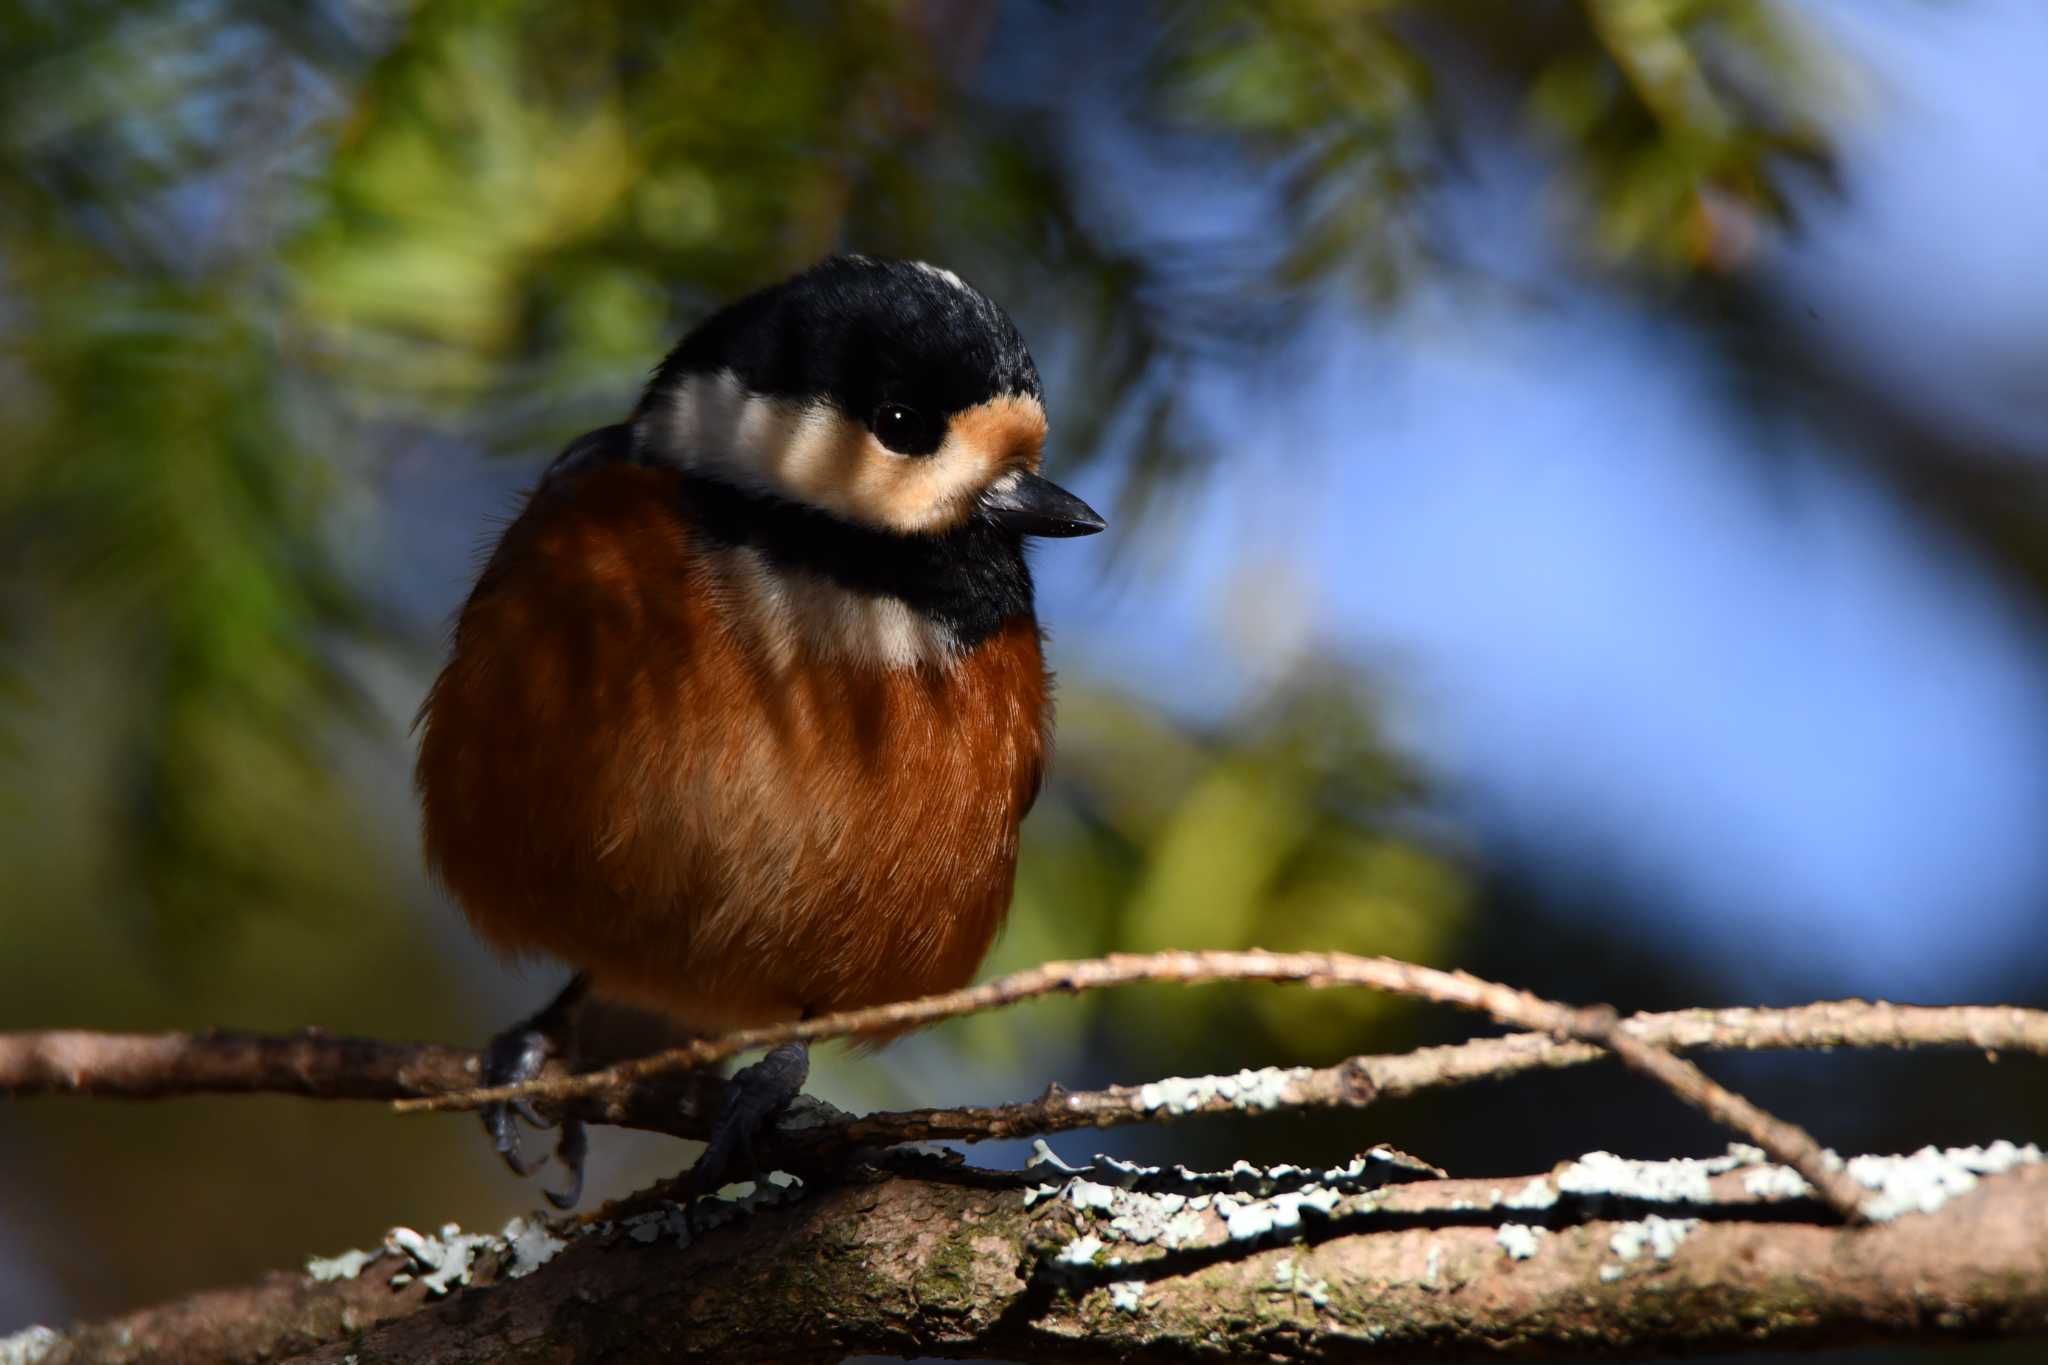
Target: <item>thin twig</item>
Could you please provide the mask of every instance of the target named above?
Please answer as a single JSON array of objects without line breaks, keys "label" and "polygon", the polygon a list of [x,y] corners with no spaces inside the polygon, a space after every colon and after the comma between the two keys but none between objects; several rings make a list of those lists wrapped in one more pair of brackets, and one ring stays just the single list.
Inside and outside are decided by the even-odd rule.
[{"label": "thin twig", "polygon": [[1864,1191],[1804,1128],[1779,1119],[1712,1079],[1690,1061],[1626,1033],[1612,1007],[1600,1006],[1580,1011],[1570,1034],[1579,1040],[1607,1047],[1629,1067],[1656,1080],[1719,1124],[1749,1136],[1754,1144],[1794,1169],[1835,1209],[1851,1222],[1863,1222]]},{"label": "thin twig", "polygon": [[[256,1035],[216,1030],[193,1033],[125,1034],[80,1030],[36,1030],[0,1034],[0,1098],[57,1095],[158,1100],[204,1094],[285,1093],[311,1098],[384,1101],[468,1092],[478,1076],[478,1054],[468,1049],[340,1036],[312,1028],[292,1035]],[[1909,1006],[1846,999],[1785,1008],[1690,1009],[1628,1016],[1619,1027],[1646,1043],[1678,1051],[1761,1051],[1945,1047],[2048,1055],[2048,1012],[2009,1006]],[[1357,1107],[1372,1096],[1391,1098],[1480,1081],[1584,1065],[1608,1055],[1604,1049],[1539,1033],[1519,1033],[1391,1054],[1358,1056],[1327,1067],[1268,1070],[1268,1108]],[[1115,1086],[1096,1091],[1056,1091],[1062,1105],[1050,1128],[985,1134],[1008,1137],[1240,1109],[1228,1077],[1176,1078],[1176,1092],[1211,1096],[1168,1111],[1139,1104],[1144,1085]],[[912,1111],[898,1116],[1022,1114],[1031,1104]],[[945,1136],[969,1138],[985,1135],[972,1130]]]},{"label": "thin twig", "polygon": [[[1328,1067],[1271,1068],[1229,1076],[1206,1076],[1071,1092],[1055,1086],[1035,1100],[1000,1105],[933,1108],[876,1113],[792,1126],[768,1139],[779,1153],[819,1158],[849,1147],[877,1147],[916,1141],[979,1141],[1033,1138],[1069,1131],[1248,1111],[1264,1113],[1360,1108],[1373,1102],[1539,1071],[1576,1067],[1614,1055],[1602,1047],[1539,1033],[1520,1033],[1392,1054],[1355,1056]],[[1689,1050],[1793,1050],[1954,1047],[2048,1055],[2048,1012],[2001,1006],[1907,1007],[1850,1000],[1779,1009],[1699,1009],[1634,1015],[1619,1024],[1624,1033],[1661,1048]]]},{"label": "thin twig", "polygon": [[[1354,1057],[1327,1068],[1274,1068],[1232,1076],[1187,1078],[1085,1091],[1050,1089],[1036,1101],[849,1115],[819,1106],[761,1139],[762,1158],[825,1163],[849,1149],[931,1140],[985,1141],[1230,1112],[1347,1108],[1451,1086],[1585,1064],[1612,1053],[1601,1047],[1541,1033],[1521,1033],[1387,1055]],[[308,1032],[282,1037],[226,1033],[128,1035],[65,1030],[0,1034],[0,1097],[64,1094],[150,1099],[205,1093],[288,1093],[317,1098],[388,1100],[468,1091],[478,1074],[476,1053],[430,1044],[398,1044]],[[1657,1048],[1680,1050],[1759,1050],[1965,1046],[1987,1051],[2048,1054],[2048,1012],[2001,1006],[1921,1007],[1847,1000],[1780,1009],[1695,1009],[1633,1016],[1618,1023],[1619,1032]],[[683,1073],[659,1085],[623,1084],[565,1107],[585,1119],[689,1138],[706,1135],[722,1084],[706,1073]]]},{"label": "thin twig", "polygon": [[12,1097],[60,1093],[150,1099],[206,1093],[287,1093],[319,1098],[388,1100],[444,1094],[474,1087],[481,1074],[478,1052],[429,1043],[396,1043],[332,1035],[312,1028],[284,1037],[214,1030],[199,1033],[115,1034],[81,1030],[52,1030],[0,1034],[0,1095]]},{"label": "thin twig", "polygon": [[1569,1036],[1573,1010],[1466,973],[1429,968],[1387,958],[1325,953],[1276,953],[1252,950],[1113,954],[1097,959],[1053,962],[956,991],[695,1040],[664,1051],[584,1074],[398,1102],[399,1112],[473,1108],[506,1100],[559,1103],[596,1094],[640,1078],[715,1064],[740,1053],[796,1041],[815,1042],[844,1037],[891,1033],[1051,995],[1143,983],[1198,984],[1219,981],[1289,982],[1313,987],[1358,986],[1486,1013],[1501,1022]]},{"label": "thin twig", "polygon": [[894,1031],[1052,994],[1147,982],[1197,983],[1221,980],[1286,981],[1315,987],[1360,986],[1488,1014],[1498,1021],[1602,1046],[1801,1174],[1845,1219],[1860,1218],[1860,1193],[1829,1163],[1824,1149],[1801,1128],[1771,1116],[1676,1057],[1619,1031],[1612,1009],[1577,1010],[1462,972],[1443,971],[1393,959],[1329,953],[1271,953],[1254,950],[1111,955],[1100,959],[1052,963],[962,990],[702,1040],[593,1073],[397,1103],[402,1112],[468,1108],[492,1101],[565,1102],[585,1098],[644,1077],[706,1065],[754,1048]]}]

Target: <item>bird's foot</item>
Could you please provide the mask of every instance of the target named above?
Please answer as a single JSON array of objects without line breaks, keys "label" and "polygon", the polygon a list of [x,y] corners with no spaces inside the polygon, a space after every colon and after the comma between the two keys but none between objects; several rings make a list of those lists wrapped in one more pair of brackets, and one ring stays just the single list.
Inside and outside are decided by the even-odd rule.
[{"label": "bird's foot", "polygon": [[693,1211],[698,1201],[727,1183],[728,1173],[754,1173],[757,1168],[752,1144],[801,1092],[808,1076],[809,1060],[808,1045],[799,1042],[781,1045],[768,1052],[763,1059],[735,1073],[727,1083],[719,1114],[705,1149],[691,1171],[685,1185],[685,1208]]},{"label": "bird's foot", "polygon": [[[549,1059],[569,1056],[573,1049],[575,1008],[589,991],[588,977],[579,973],[546,1008],[492,1038],[484,1051],[481,1070],[484,1085],[491,1087],[518,1084],[538,1078]],[[569,1210],[579,1201],[588,1146],[586,1125],[579,1119],[548,1120],[524,1100],[486,1104],[479,1112],[485,1130],[498,1154],[515,1174],[524,1177],[547,1165],[547,1156],[529,1160],[521,1151],[520,1121],[540,1129],[559,1127],[554,1154],[570,1177],[567,1191],[543,1189],[544,1196],[558,1209]]]}]

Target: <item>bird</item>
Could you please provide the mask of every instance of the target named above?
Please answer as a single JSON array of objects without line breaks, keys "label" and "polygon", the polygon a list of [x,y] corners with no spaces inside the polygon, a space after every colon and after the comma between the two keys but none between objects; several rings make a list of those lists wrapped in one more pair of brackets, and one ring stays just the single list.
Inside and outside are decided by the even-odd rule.
[{"label": "bird", "polygon": [[[554,1002],[492,1040],[483,1057],[486,1084],[516,1083],[573,1050],[573,1014],[588,997],[654,1011],[695,1035],[774,1023],[954,989],[972,980],[1010,909],[1022,822],[1039,791],[1052,740],[1052,696],[1026,541],[1101,532],[1104,518],[1040,471],[1048,427],[1039,370],[1009,313],[953,271],[923,262],[840,254],[711,312],[666,354],[625,421],[579,436],[550,463],[494,546],[455,621],[451,652],[420,709],[416,776],[426,863],[485,943],[514,958],[553,957],[575,972]],[[809,1053],[789,1044],[735,1075],[692,1181],[702,1191],[804,1085]],[[497,1104],[483,1111],[486,1132],[515,1173],[528,1174],[516,1120],[537,1114]],[[563,1120],[556,1151],[573,1181],[558,1206],[577,1201],[587,1140],[579,1123]]]}]

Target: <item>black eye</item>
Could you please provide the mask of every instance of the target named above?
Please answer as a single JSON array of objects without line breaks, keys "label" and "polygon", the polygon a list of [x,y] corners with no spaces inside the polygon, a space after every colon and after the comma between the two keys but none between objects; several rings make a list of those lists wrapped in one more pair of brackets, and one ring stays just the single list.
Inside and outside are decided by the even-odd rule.
[{"label": "black eye", "polygon": [[905,405],[897,403],[882,403],[876,408],[869,425],[879,441],[889,450],[908,456],[928,455],[936,451],[944,436],[944,423]]}]

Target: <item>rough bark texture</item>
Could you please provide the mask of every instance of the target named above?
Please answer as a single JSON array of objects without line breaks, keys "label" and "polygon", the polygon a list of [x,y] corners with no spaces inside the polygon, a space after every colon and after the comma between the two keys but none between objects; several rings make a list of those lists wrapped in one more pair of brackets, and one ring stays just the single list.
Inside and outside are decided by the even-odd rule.
[{"label": "rough bark texture", "polygon": [[[1779,1011],[1690,1011],[1618,1021],[1608,1009],[1575,1011],[1467,976],[1380,959],[1243,953],[1165,954],[1052,964],[970,990],[782,1028],[823,1037],[1136,980],[1262,979],[1398,990],[1550,1031],[1341,1063],[1123,1086],[1006,1106],[853,1117],[801,1100],[755,1148],[772,1166],[833,1181],[797,1200],[776,1192],[708,1212],[728,1225],[694,1240],[671,1194],[658,1191],[557,1230],[522,1221],[498,1237],[392,1231],[383,1250],[61,1334],[39,1328],[0,1341],[0,1365],[95,1361],[378,1361],[825,1360],[862,1352],[1063,1360],[1582,1358],[1783,1346],[2048,1335],[2048,1166],[2032,1147],[1839,1162],[1798,1131],[1705,1080],[1666,1048],[1943,1045],[2048,1053],[2048,1013],[2003,1008],[1932,1010],[1843,1002]],[[1712,1163],[1630,1163],[1596,1154],[1541,1178],[1464,1182],[1382,1151],[1334,1172],[1241,1169],[1215,1176],[1128,1169],[976,1172],[913,1153],[859,1149],[924,1137],[991,1138],[1218,1112],[1365,1105],[1419,1089],[1589,1061],[1605,1054],[1645,1071],[1795,1166],[1769,1166],[1754,1148]],[[476,1102],[474,1053],[322,1036],[41,1034],[0,1035],[0,1096],[280,1091],[324,1098],[392,1098],[420,1108]],[[666,1067],[721,1058],[767,1036],[758,1029],[596,1074],[552,1073],[530,1089],[560,1113],[695,1137],[718,1109],[719,1079]],[[1875,1223],[1852,1229],[1827,1216],[1815,1192],[1835,1209]]]},{"label": "rough bark texture", "polygon": [[[662,1190],[607,1210],[537,1268],[502,1248],[477,1255],[466,1288],[430,1300],[420,1278],[392,1290],[392,1273],[424,1274],[421,1263],[388,1250],[354,1277],[323,1283],[288,1274],[40,1341],[20,1357],[44,1365],[91,1361],[504,1362],[830,1360],[859,1352],[1055,1360],[1221,1361],[1557,1358],[2048,1335],[2048,1167],[2031,1152],[1996,1173],[1907,1159],[1881,1189],[1903,1211],[1869,1228],[1832,1227],[1785,1169],[1743,1161],[1637,1164],[1593,1156],[1543,1177],[1376,1185],[1383,1175],[1274,1171],[1256,1177],[978,1172],[923,1161],[774,1207],[754,1208],[691,1242]],[[1185,1201],[1194,1189],[1240,1191],[1202,1207]]]}]

